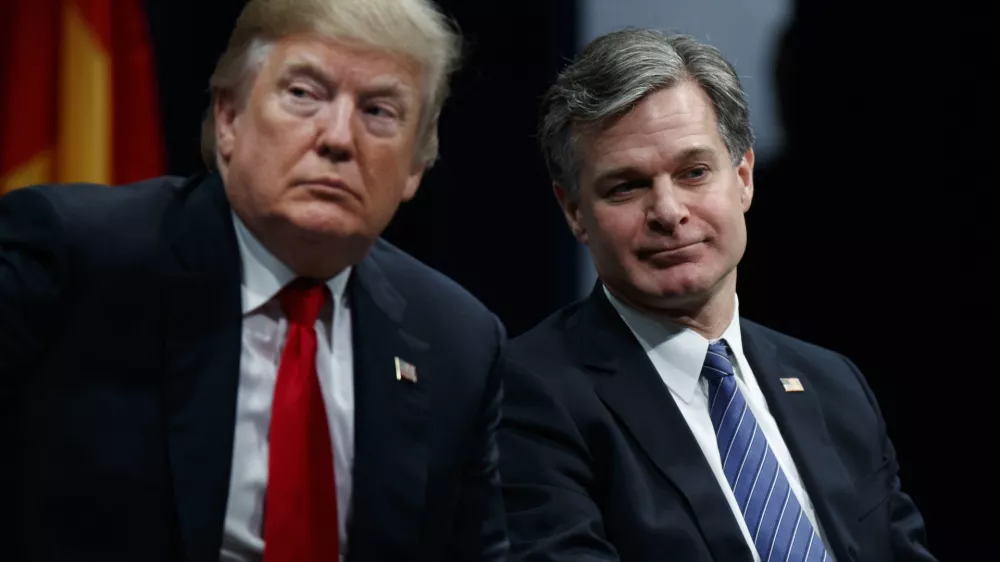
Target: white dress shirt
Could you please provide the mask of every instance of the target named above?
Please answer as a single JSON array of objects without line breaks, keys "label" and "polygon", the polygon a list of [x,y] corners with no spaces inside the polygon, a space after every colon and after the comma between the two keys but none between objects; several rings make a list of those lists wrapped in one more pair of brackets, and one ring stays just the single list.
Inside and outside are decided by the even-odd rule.
[{"label": "white dress shirt", "polygon": [[[295,278],[295,274],[268,251],[233,213],[242,265],[242,305],[243,321],[239,387],[236,412],[233,459],[223,541],[219,559],[223,562],[252,562],[261,560],[264,546],[263,537],[264,500],[268,476],[269,428],[274,389],[288,325],[276,296],[281,289]],[[316,365],[328,419],[333,453],[338,506],[338,518],[341,556],[346,552],[347,539],[345,530],[350,502],[354,451],[354,394],[351,316],[345,291],[351,268],[326,281],[333,299],[325,304],[315,325],[318,343]]]},{"label": "white dress shirt", "polygon": [[[703,453],[731,507],[755,560],[759,562],[760,558],[739,506],[725,475],[717,442],[715,429],[711,420],[708,398],[708,381],[700,376],[711,342],[695,331],[663,319],[651,317],[625,305],[608,292],[605,287],[605,294],[643,347],[681,412]],[[791,488],[808,518],[825,542],[825,536],[818,524],[813,507],[805,490],[796,467],[743,351],[737,297],[733,316],[722,337],[729,345],[737,383],[788,480]]]}]

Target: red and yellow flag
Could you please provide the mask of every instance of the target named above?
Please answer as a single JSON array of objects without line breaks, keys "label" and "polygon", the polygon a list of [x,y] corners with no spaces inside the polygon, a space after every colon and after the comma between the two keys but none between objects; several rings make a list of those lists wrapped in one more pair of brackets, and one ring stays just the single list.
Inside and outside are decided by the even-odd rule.
[{"label": "red and yellow flag", "polygon": [[154,60],[142,0],[3,0],[0,9],[0,193],[26,185],[50,182],[91,182],[107,184],[125,183],[164,173],[164,151],[155,80]]}]

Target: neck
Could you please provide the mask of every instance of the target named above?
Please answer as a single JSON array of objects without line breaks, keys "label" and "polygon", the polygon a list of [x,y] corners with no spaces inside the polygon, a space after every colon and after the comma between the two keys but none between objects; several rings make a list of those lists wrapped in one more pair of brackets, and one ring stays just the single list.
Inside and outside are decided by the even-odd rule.
[{"label": "neck", "polygon": [[609,291],[617,298],[629,306],[652,316],[670,321],[688,328],[711,340],[720,338],[732,321],[735,309],[736,270],[724,278],[705,295],[692,296],[685,299],[671,299],[663,301],[632,299],[608,286]]},{"label": "neck", "polygon": [[299,277],[326,281],[363,259],[371,245],[370,243],[361,244],[356,241],[317,236],[302,232],[290,225],[272,228],[256,228],[247,222],[247,227],[265,248]]}]

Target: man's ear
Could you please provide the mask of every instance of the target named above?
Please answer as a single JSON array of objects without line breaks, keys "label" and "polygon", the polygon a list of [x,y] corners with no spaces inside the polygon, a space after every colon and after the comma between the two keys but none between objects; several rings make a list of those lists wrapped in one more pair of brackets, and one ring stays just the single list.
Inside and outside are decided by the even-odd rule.
[{"label": "man's ear", "polygon": [[737,167],[737,174],[739,182],[740,196],[743,211],[747,212],[750,208],[754,192],[753,173],[753,169],[755,157],[753,149],[749,148]]},{"label": "man's ear", "polygon": [[232,95],[227,93],[220,93],[213,102],[213,114],[215,126],[215,140],[217,153],[223,162],[228,162],[234,150],[238,115],[235,102]]},{"label": "man's ear", "polygon": [[579,194],[573,195],[564,187],[557,182],[553,182],[553,191],[558,202],[564,214],[565,218],[575,237],[579,242],[586,245],[588,241],[586,229],[582,221],[579,202]]},{"label": "man's ear", "polygon": [[410,201],[415,195],[420,185],[426,166],[422,164],[413,168],[407,178],[402,198],[403,201]]},{"label": "man's ear", "polygon": [[410,201],[415,196],[420,185],[424,174],[429,166],[426,154],[436,154],[438,146],[437,129],[437,116],[427,125],[426,134],[430,135],[425,139],[421,139],[419,133],[417,140],[418,145],[423,145],[418,151],[414,152],[414,156],[410,172],[407,178],[402,198],[403,202]]}]

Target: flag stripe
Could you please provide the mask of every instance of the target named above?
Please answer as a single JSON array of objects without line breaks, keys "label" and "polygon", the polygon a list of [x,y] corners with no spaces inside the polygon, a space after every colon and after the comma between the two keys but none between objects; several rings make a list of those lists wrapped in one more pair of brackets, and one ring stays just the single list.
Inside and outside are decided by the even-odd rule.
[{"label": "flag stripe", "polygon": [[112,116],[114,173],[112,181],[117,184],[134,182],[161,173],[165,166],[162,123],[159,108],[155,61],[149,37],[148,21],[145,15],[141,0],[116,0],[112,53],[113,77],[113,88],[112,95],[114,110]]},{"label": "flag stripe", "polygon": [[76,3],[72,1],[65,3],[61,68],[58,145],[56,151],[56,180],[62,182],[84,181],[98,183],[111,183],[111,66],[108,54]]},{"label": "flag stripe", "polygon": [[[62,0],[65,10],[74,10],[81,18],[94,35],[97,43],[104,52],[110,52],[112,44],[112,0]],[[115,0],[115,10],[119,9],[117,3],[121,0]]]},{"label": "flag stripe", "polygon": [[[58,0],[23,0],[4,7],[5,14],[10,14],[11,18],[0,18],[0,93],[0,194],[8,186],[20,185],[13,178],[14,174],[21,178],[26,167],[37,171],[39,155],[53,146],[56,138],[57,117],[55,113],[58,51],[58,32],[61,14]],[[31,177],[50,182],[50,172],[40,175],[33,173]]]},{"label": "flag stripe", "polygon": [[46,183],[51,181],[52,159],[52,152],[44,149],[26,163],[10,170],[0,180],[0,195],[15,188]]}]

